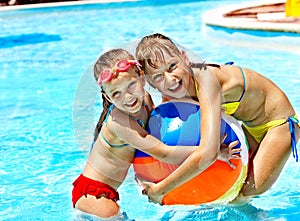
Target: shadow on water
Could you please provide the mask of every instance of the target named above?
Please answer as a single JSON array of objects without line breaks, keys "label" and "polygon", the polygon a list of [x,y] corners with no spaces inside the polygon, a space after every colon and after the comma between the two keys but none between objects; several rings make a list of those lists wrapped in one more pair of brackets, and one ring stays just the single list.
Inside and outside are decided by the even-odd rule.
[{"label": "shadow on water", "polygon": [[163,215],[159,220],[163,221],[176,220],[198,220],[209,221],[220,220],[229,221],[233,220],[237,221],[241,220],[260,220],[264,217],[268,217],[268,212],[262,210],[255,207],[250,204],[246,204],[248,205],[236,207],[226,206],[216,206],[218,207],[210,206],[201,206],[194,209],[188,209],[190,210],[176,208],[165,213]]},{"label": "shadow on water", "polygon": [[[256,207],[250,203],[242,206],[230,206],[226,205],[222,206],[212,206],[202,205],[197,207],[191,206],[170,206],[171,210],[162,210],[163,215],[159,215],[158,213],[154,214],[153,213],[152,220],[167,221],[192,221],[196,220],[203,221],[250,221],[273,220],[286,220],[284,221],[293,220],[297,220],[300,216],[300,214],[297,208],[293,209],[288,209],[286,208],[265,210],[261,208]],[[88,221],[86,220],[95,221],[101,221],[105,220],[114,221],[138,221],[142,219],[132,217],[128,217],[125,211],[118,216],[113,218],[107,219],[102,219],[98,217],[78,211],[77,210],[77,214],[73,220],[76,221]]]},{"label": "shadow on water", "polygon": [[0,48],[9,48],[18,46],[22,46],[30,44],[34,44],[41,43],[56,41],[61,41],[62,39],[60,35],[47,34],[41,33],[33,33],[35,34],[30,34],[12,35],[8,36],[0,37]]},{"label": "shadow on water", "polygon": [[[251,202],[247,204],[242,206],[231,206],[227,205],[221,206],[200,206],[193,209],[176,208],[166,212],[163,215],[159,220],[164,221],[185,221],[190,220],[213,221],[250,221],[273,220],[298,220],[300,216],[299,208],[289,205],[288,207],[276,208],[270,208],[268,209],[256,207],[255,203]],[[261,199],[259,200],[265,200]]]}]

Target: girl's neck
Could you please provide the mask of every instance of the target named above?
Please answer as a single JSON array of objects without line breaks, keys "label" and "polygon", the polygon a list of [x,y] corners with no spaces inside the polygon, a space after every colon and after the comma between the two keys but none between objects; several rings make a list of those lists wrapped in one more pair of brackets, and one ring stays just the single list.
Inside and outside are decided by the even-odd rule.
[{"label": "girl's neck", "polygon": [[144,117],[142,116],[147,116],[146,109],[144,104],[144,100],[143,103],[138,111],[133,113],[132,112],[128,112],[118,109],[119,111],[125,115],[128,115],[126,116],[136,119],[140,119]]},{"label": "girl's neck", "polygon": [[140,109],[136,112],[134,113],[129,113],[129,117],[130,116],[137,118],[141,118],[145,113],[144,112],[144,105],[141,105]]},{"label": "girl's neck", "polygon": [[197,101],[198,101],[198,85],[194,77],[191,77],[190,80],[189,84],[190,86],[188,90],[187,95],[184,97],[187,99],[191,99]]},{"label": "girl's neck", "polygon": [[147,107],[145,103],[144,102],[143,100],[143,104],[139,110],[135,113],[129,114],[129,117],[134,120],[137,121],[138,124],[145,129],[149,116],[150,113],[147,111]]}]

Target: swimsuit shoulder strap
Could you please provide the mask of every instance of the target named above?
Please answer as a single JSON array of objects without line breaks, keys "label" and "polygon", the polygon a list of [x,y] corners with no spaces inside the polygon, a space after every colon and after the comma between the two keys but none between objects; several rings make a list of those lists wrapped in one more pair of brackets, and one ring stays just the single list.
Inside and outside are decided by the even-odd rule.
[{"label": "swimsuit shoulder strap", "polygon": [[[145,129],[145,125],[143,121],[142,120],[137,118],[130,115],[129,116],[130,118],[136,121],[137,121],[138,124]],[[143,105],[145,108],[148,114],[149,117],[150,114],[150,110],[147,104],[143,101]]]},{"label": "swimsuit shoulder strap", "polygon": [[114,106],[112,103],[109,108],[104,121],[103,122],[104,125],[108,120],[108,118],[111,112],[114,107]]},{"label": "swimsuit shoulder strap", "polygon": [[111,144],[104,136],[102,132],[102,129],[100,132],[101,139],[102,138],[105,143],[112,147],[119,148],[126,146],[129,146],[129,144],[118,144],[120,145],[115,144]]},{"label": "swimsuit shoulder strap", "polygon": [[[122,144],[118,145],[116,144],[112,144],[105,138],[103,134],[102,129],[101,130],[99,134],[105,143],[112,147],[119,148],[126,146],[129,146],[129,144]],[[111,112],[114,107],[113,103],[112,105],[110,105],[108,112],[107,112],[105,120],[104,119],[103,124],[107,123],[108,119],[109,116]]]},{"label": "swimsuit shoulder strap", "polygon": [[195,93],[198,100],[199,94],[199,93],[197,81],[195,78],[193,78],[194,82],[195,89]]},{"label": "swimsuit shoulder strap", "polygon": [[[204,63],[192,63],[192,67],[200,68],[201,69],[203,68],[205,71],[207,68],[207,66],[216,67],[214,68],[218,68],[222,67],[218,64],[211,63],[207,63],[203,62]],[[195,100],[198,100],[199,94],[198,86],[197,81],[195,78],[193,78],[194,82],[195,89],[196,99],[195,97],[191,97]]]},{"label": "swimsuit shoulder strap", "polygon": [[244,95],[246,90],[246,79],[244,71],[239,65],[238,67],[241,71],[243,79],[243,83],[244,87],[243,86],[243,91],[238,101],[239,102],[240,102]]},{"label": "swimsuit shoulder strap", "polygon": [[[238,101],[239,103],[243,97],[246,90],[246,77],[243,69],[239,66],[237,66],[241,71],[243,79],[243,86],[244,84],[243,89],[243,91]],[[232,65],[235,63],[233,62],[229,61],[231,62],[226,62],[225,65]]]}]

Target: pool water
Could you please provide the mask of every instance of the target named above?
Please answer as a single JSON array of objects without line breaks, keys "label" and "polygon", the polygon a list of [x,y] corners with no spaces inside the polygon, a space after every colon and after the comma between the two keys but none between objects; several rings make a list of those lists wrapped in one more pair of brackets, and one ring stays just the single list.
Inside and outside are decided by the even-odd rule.
[{"label": "pool water", "polygon": [[[212,1],[147,1],[120,3],[93,4],[50,8],[0,11],[0,76],[1,80],[0,97],[1,142],[0,147],[0,214],[1,220],[94,220],[91,216],[84,215],[72,209],[71,196],[72,182],[81,172],[85,163],[93,132],[93,124],[100,110],[94,111],[99,105],[99,95],[93,81],[87,80],[92,63],[102,51],[114,47],[127,46],[148,33],[162,32],[207,61],[223,63],[233,61],[237,64],[254,69],[270,78],[284,90],[298,113],[300,113],[300,55],[298,50],[287,50],[300,37],[288,36],[270,36],[252,35],[249,39],[248,33],[232,32],[206,27],[202,24],[201,16],[205,11],[220,6],[237,3],[233,0],[216,0]],[[149,203],[141,193],[133,178],[133,173],[131,169],[124,184],[120,187],[122,214],[118,219],[143,221],[147,220],[294,220],[300,218],[300,181],[299,164],[291,157],[287,163],[279,179],[271,189],[253,200],[248,205],[240,207],[221,206],[217,207],[201,206],[161,206]],[[280,38],[279,43],[273,39]]]}]

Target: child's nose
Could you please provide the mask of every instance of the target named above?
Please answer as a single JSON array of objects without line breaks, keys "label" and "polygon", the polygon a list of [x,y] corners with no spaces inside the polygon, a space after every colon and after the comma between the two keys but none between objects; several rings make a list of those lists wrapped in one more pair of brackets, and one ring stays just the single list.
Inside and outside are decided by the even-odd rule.
[{"label": "child's nose", "polygon": [[177,79],[176,78],[175,75],[171,73],[166,71],[164,74],[165,80],[169,81],[173,81]]},{"label": "child's nose", "polygon": [[134,90],[127,90],[124,96],[124,98],[130,100],[131,99],[135,99],[136,95],[137,97],[137,92]]}]

